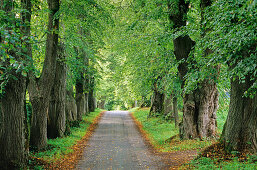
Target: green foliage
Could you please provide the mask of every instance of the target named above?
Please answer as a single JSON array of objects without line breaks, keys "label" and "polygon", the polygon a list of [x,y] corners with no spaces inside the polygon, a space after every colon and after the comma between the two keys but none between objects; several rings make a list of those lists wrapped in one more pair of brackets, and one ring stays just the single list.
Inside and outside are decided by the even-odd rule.
[{"label": "green foliage", "polygon": [[[174,63],[173,46],[171,43],[172,39],[167,32],[168,19],[167,14],[167,4],[161,1],[124,1],[120,3],[113,0],[113,5],[116,9],[113,14],[114,16],[114,25],[108,28],[108,30],[104,33],[105,35],[104,41],[105,45],[100,52],[104,59],[100,60],[102,69],[101,79],[98,88],[102,90],[98,93],[99,99],[104,94],[109,96],[114,95],[115,100],[124,100],[125,106],[136,100],[140,103],[143,97],[149,101],[153,88],[153,83],[158,80],[158,87],[161,91],[165,88],[169,89],[174,88],[178,89],[174,79],[176,79],[177,72],[176,67],[176,63]],[[114,94],[106,93],[107,89],[114,89]],[[179,94],[180,90],[175,91]]]},{"label": "green foliage", "polygon": [[20,8],[17,4],[12,4],[11,11],[0,10],[0,57],[1,55],[0,62],[0,98],[3,93],[6,85],[9,80],[17,80],[16,74],[22,74],[24,77],[31,68],[30,64],[31,60],[25,53],[28,50],[25,43],[33,42],[33,37],[29,37],[25,36],[21,29],[23,27],[27,27],[27,25],[23,23],[21,19],[14,16],[20,14],[20,12],[24,12],[24,10]]},{"label": "green foliage", "polygon": [[215,3],[207,10],[206,15],[207,20],[205,21],[207,29],[211,29],[201,43],[205,44],[203,48],[210,48],[215,52],[209,56],[206,62],[209,65],[215,65],[215,63],[226,63],[230,69],[228,75],[233,78],[237,77],[243,82],[247,81],[248,78],[252,81],[251,86],[247,92],[245,92],[246,96],[253,97],[256,92],[257,83],[256,80],[257,70],[256,41],[257,33],[255,28],[257,27],[257,10],[255,1],[250,0],[228,1],[222,1],[220,0]]}]

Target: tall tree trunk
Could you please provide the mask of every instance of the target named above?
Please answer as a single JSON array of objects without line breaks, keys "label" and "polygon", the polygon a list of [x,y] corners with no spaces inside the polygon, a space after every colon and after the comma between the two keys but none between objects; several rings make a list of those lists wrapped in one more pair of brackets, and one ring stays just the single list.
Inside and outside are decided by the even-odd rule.
[{"label": "tall tree trunk", "polygon": [[177,98],[175,95],[173,98],[173,112],[175,120],[175,127],[178,127],[179,119],[178,112],[178,108],[177,104],[178,106],[177,102]]},{"label": "tall tree trunk", "polygon": [[172,103],[173,95],[171,94],[169,95],[165,95],[164,100],[164,114],[167,118],[167,119],[171,120],[172,118],[173,116],[174,118],[173,105],[173,101]]},{"label": "tall tree trunk", "polygon": [[[12,74],[11,75],[16,78],[9,78],[7,83],[5,87],[4,94],[0,98],[1,109],[0,140],[0,169],[14,169],[25,168],[27,161],[28,151],[25,146],[26,146],[25,131],[26,133],[25,121],[28,121],[25,119],[24,106],[24,99],[26,86],[25,85],[25,78],[20,71],[12,69],[8,74]],[[30,13],[31,5],[30,0],[21,1],[21,3],[23,8],[28,10],[28,14],[21,13],[23,25],[24,24],[28,25],[23,27],[21,29],[25,36],[30,36],[30,26],[29,28],[31,14]],[[12,0],[7,0],[5,1],[1,1],[1,9],[5,11],[9,17],[15,17],[11,13],[14,5]],[[9,51],[12,56],[18,61],[24,60],[25,57],[17,55],[17,53],[13,51]],[[0,43],[5,40],[5,37],[1,37]],[[4,66],[8,67],[10,63],[6,62]],[[30,49],[27,49],[28,53],[25,54],[28,55]],[[24,53],[23,49],[20,50]],[[8,27],[7,30],[11,30]]]},{"label": "tall tree trunk", "polygon": [[77,110],[76,99],[75,101],[74,96],[72,88],[66,92],[66,105],[65,109],[66,115],[68,121],[76,121],[77,119]]},{"label": "tall tree trunk", "polygon": [[59,18],[55,16],[59,9],[59,0],[48,0],[48,5],[50,13],[49,12],[48,27],[47,39],[46,46],[46,51],[44,63],[42,72],[41,76],[38,81],[31,73],[30,78],[30,82],[28,87],[31,101],[32,105],[32,110],[33,112],[32,117],[30,138],[30,142],[31,146],[35,149],[40,150],[46,147],[47,143],[47,118],[49,106],[51,90],[54,83],[55,75],[56,60],[57,56],[58,37],[59,23]]},{"label": "tall tree trunk", "polygon": [[85,93],[85,112],[86,114],[89,113],[89,103],[88,105],[89,101],[88,103],[89,99],[89,93]]},{"label": "tall tree trunk", "polygon": [[228,116],[223,130],[221,138],[227,148],[231,151],[235,151],[235,150],[244,152],[245,151],[249,151],[253,153],[257,153],[257,94],[255,94],[253,98],[248,97],[244,97],[244,92],[249,89],[256,79],[255,76],[255,80],[251,80],[250,76],[247,76],[245,82],[240,82],[238,78],[234,79],[231,79],[231,90],[229,110]]},{"label": "tall tree trunk", "polygon": [[58,57],[59,55],[56,65],[56,69],[54,83],[51,93],[51,102],[50,100],[48,119],[47,134],[48,138],[54,138],[61,137],[64,135],[66,124],[65,126],[66,119],[65,110],[66,90],[66,69],[67,71],[66,65],[64,59],[65,59],[64,54],[64,50],[62,46],[60,45],[58,52]]},{"label": "tall tree trunk", "polygon": [[70,126],[74,126],[74,122],[76,122],[76,125],[80,126],[79,125],[79,124],[77,120],[77,108],[76,101],[74,97],[74,93],[72,88],[70,88],[70,89],[66,91],[65,111],[66,117],[66,125],[65,134],[70,134],[71,132]]},{"label": "tall tree trunk", "polygon": [[77,119],[80,121],[82,121],[82,117],[85,113],[85,101],[84,86],[84,79],[83,74],[82,72],[80,78],[77,79],[76,84],[76,96],[77,112]]},{"label": "tall tree trunk", "polygon": [[24,109],[24,102],[25,82],[25,78],[20,74],[22,73],[17,73],[13,70],[12,74],[18,80],[10,79],[6,85],[5,90],[5,94],[1,97],[2,111],[1,109],[2,115],[2,123],[0,141],[0,166],[4,169],[9,169],[24,168],[26,164],[27,158],[27,154],[25,147],[25,126],[24,122],[25,118]]},{"label": "tall tree trunk", "polygon": [[155,81],[154,86],[154,91],[151,101],[151,106],[150,111],[148,117],[151,117],[155,115],[153,114],[163,114],[164,110],[164,94],[161,92],[159,90],[157,86],[157,81]]},{"label": "tall tree trunk", "polygon": [[95,100],[94,97],[94,93],[93,89],[90,89],[89,93],[88,94],[88,102],[89,112],[94,112],[95,108],[95,103],[94,105]]},{"label": "tall tree trunk", "polygon": [[205,137],[214,137],[216,134],[216,129],[217,125],[216,118],[216,114],[218,107],[218,94],[216,84],[217,83],[211,82],[213,80],[205,80],[199,84],[201,88],[198,87],[198,88],[191,93],[189,94],[185,94],[184,100],[183,115],[183,124],[180,126],[181,130],[180,137],[184,139],[189,139],[198,138],[202,139]]},{"label": "tall tree trunk", "polygon": [[88,98],[88,102],[89,112],[94,112],[95,110],[95,106],[94,91],[94,79],[92,76],[89,81],[89,89]]},{"label": "tall tree trunk", "polygon": [[[183,119],[180,125],[180,137],[183,139],[189,139],[198,138],[211,137],[215,136],[216,128],[216,113],[218,106],[218,93],[216,85],[214,81],[210,79],[206,79],[198,84],[198,88],[189,93],[184,95],[183,102],[184,103],[183,110]],[[178,67],[179,72],[179,76],[182,81],[182,89],[184,86],[185,80],[185,76],[188,71],[188,65],[186,62],[189,56],[189,54],[195,43],[188,35],[177,37],[173,42],[174,44],[174,51],[176,58],[180,63]],[[178,28],[186,25],[186,16],[188,9],[188,4],[184,0],[180,0],[177,4],[178,12],[170,15],[170,19],[173,24],[173,28]],[[204,58],[208,54],[206,51]],[[171,9],[171,6],[168,7]]]},{"label": "tall tree trunk", "polygon": [[[84,84],[85,82],[84,86],[85,84],[85,110],[86,114],[90,112],[89,109],[89,104],[90,96],[89,98],[90,84],[90,77],[88,72],[86,71],[85,75],[85,79]],[[85,60],[85,64],[88,68],[89,66],[89,60],[86,56]]]}]

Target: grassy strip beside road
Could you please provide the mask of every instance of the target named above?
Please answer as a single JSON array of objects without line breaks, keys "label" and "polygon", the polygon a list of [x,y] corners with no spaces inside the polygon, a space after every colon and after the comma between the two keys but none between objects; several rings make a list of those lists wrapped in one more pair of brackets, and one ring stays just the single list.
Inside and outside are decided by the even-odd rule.
[{"label": "grassy strip beside road", "polygon": [[149,108],[143,108],[141,109],[133,109],[131,110],[132,114],[136,121],[138,121],[139,127],[141,127],[144,132],[146,137],[152,145],[153,147],[159,151],[166,152],[176,151],[193,150],[199,149],[199,150],[211,145],[214,141],[206,140],[207,141],[193,140],[185,140],[181,141],[179,138],[178,133],[179,133],[178,128],[175,128],[174,122],[167,121],[160,117],[155,118],[155,117],[146,119],[149,112]]},{"label": "grassy strip beside road", "polygon": [[[227,169],[225,170],[234,169],[257,169],[257,155],[243,155],[236,152],[228,153],[224,150],[224,148],[217,143],[217,140],[207,140],[203,141],[197,140],[180,140],[178,134],[179,132],[177,128],[175,128],[174,122],[169,122],[160,117],[146,119],[149,112],[149,108],[143,108],[141,109],[135,108],[129,111],[132,112],[132,116],[136,122],[139,128],[143,135],[150,144],[154,148],[158,151],[165,152],[171,152],[189,150],[201,150],[203,151],[197,159],[193,160],[189,163],[182,166],[180,169]],[[219,134],[222,128],[218,128]],[[223,122],[219,123],[223,126]],[[223,118],[221,117],[219,120]]]},{"label": "grassy strip beside road", "polygon": [[[98,109],[96,109],[96,111],[83,116],[83,120],[80,124],[80,127],[72,127],[71,130],[71,135],[60,138],[54,139],[49,139],[48,142],[48,147],[45,151],[33,153],[32,151],[30,154],[31,158],[30,163],[33,164],[35,163],[35,159],[38,164],[44,164],[51,167],[54,166],[59,166],[61,161],[62,162],[67,159],[68,158],[69,159],[71,164],[74,164],[75,159],[73,158],[77,158],[81,153],[83,150],[80,151],[81,144],[82,145],[84,146],[88,138],[91,134],[98,122],[103,112],[102,110]],[[36,169],[41,169],[42,167],[40,165],[36,166],[37,165],[31,165]],[[72,165],[67,165],[67,167],[71,166]],[[77,149],[80,148],[79,150]]]}]

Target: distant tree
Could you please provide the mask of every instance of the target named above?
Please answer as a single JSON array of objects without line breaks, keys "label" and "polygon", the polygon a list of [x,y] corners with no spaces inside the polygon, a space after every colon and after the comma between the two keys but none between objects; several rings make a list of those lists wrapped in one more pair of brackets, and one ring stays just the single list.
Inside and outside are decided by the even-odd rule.
[{"label": "distant tree", "polygon": [[158,80],[162,79],[159,77],[157,77],[159,78],[154,81],[153,90],[153,94],[151,98],[151,104],[150,111],[148,117],[152,117],[158,115],[164,115],[164,103],[165,95],[163,91],[162,92],[159,86],[158,88],[158,82],[159,84]]}]

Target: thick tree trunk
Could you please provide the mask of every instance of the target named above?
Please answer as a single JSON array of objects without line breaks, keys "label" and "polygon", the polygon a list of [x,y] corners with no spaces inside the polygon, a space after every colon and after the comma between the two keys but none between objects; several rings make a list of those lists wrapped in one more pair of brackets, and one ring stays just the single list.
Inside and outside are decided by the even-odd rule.
[{"label": "thick tree trunk", "polygon": [[89,99],[88,95],[89,97],[89,93],[85,93],[85,112],[86,114],[89,113],[89,104],[88,103]]},{"label": "thick tree trunk", "polygon": [[216,136],[216,129],[217,125],[216,118],[216,112],[218,108],[218,94],[216,85],[217,84],[212,81],[205,80],[205,81],[199,84],[200,88],[198,88],[189,94],[185,94],[184,100],[183,115],[183,124],[180,125],[180,137],[183,139],[191,139],[198,138],[202,139],[206,137],[212,137]]},{"label": "thick tree trunk", "polygon": [[182,83],[182,88],[184,87],[185,79],[185,75],[187,74],[188,70],[188,65],[186,61],[189,56],[190,53],[192,49],[195,44],[195,42],[187,35],[183,36],[181,36],[173,40],[174,46],[174,53],[177,61],[180,61],[180,64],[178,66],[178,74]]},{"label": "thick tree trunk", "polygon": [[179,123],[178,125],[179,121],[178,111],[177,102],[177,98],[175,95],[173,98],[173,112],[175,120],[175,127],[178,127]]},{"label": "thick tree trunk", "polygon": [[41,76],[38,81],[33,75],[30,75],[30,82],[28,87],[31,101],[32,105],[32,110],[33,112],[32,117],[30,138],[30,142],[31,146],[35,149],[40,150],[46,147],[47,143],[47,118],[49,106],[51,89],[54,83],[57,52],[58,41],[59,19],[55,15],[59,9],[59,0],[48,0],[49,11],[50,11],[49,15],[47,39],[46,46],[46,50],[45,59]]},{"label": "thick tree trunk", "polygon": [[164,114],[169,121],[170,119],[171,121],[172,117],[174,117],[173,107],[173,103],[172,101],[173,97],[171,93],[170,95],[165,95],[164,102]]},{"label": "thick tree trunk", "polygon": [[59,46],[58,55],[59,57],[56,64],[56,70],[54,82],[55,82],[52,89],[51,94],[51,102],[50,100],[48,119],[47,134],[48,138],[54,138],[61,137],[64,135],[66,124],[65,126],[66,119],[65,110],[66,90],[66,65],[64,61],[64,51],[61,46],[60,48]]},{"label": "thick tree trunk", "polygon": [[[86,114],[90,112],[89,109],[89,95],[90,85],[90,81],[88,73],[86,73],[85,76],[85,82],[84,80],[85,86],[85,110]],[[88,67],[89,64],[88,57],[87,59],[86,57],[86,62],[85,62]]]},{"label": "thick tree trunk", "polygon": [[156,114],[158,114],[162,115],[164,112],[164,94],[158,90],[157,85],[157,83],[155,83],[154,86],[154,91],[151,101],[151,106],[150,111],[148,117],[152,117]]},{"label": "thick tree trunk", "polygon": [[65,107],[66,105],[65,109],[66,115],[66,120],[70,122],[72,121],[76,121],[77,119],[77,109],[76,100],[74,98],[73,94],[73,90],[71,89],[67,91],[66,96],[66,103]]},{"label": "thick tree trunk", "polygon": [[0,167],[3,169],[14,169],[23,168],[26,166],[27,156],[28,156],[25,147],[25,126],[24,121],[25,117],[24,110],[24,102],[25,82],[25,78],[20,74],[22,73],[12,73],[18,80],[10,79],[5,88],[5,94],[1,97],[2,111],[1,109],[2,115],[2,123],[0,141]]},{"label": "thick tree trunk", "polygon": [[244,92],[255,82],[250,80],[250,76],[248,76],[244,82],[240,82],[238,78],[234,79],[231,79],[231,90],[229,110],[228,116],[225,124],[221,138],[228,150],[233,151],[235,150],[240,151],[249,151],[253,153],[257,153],[257,94],[252,98],[244,97]]},{"label": "thick tree trunk", "polygon": [[94,91],[94,78],[91,78],[89,82],[90,82],[89,85],[88,101],[89,112],[94,112],[95,110],[95,106]]},{"label": "thick tree trunk", "polygon": [[[183,99],[184,106],[183,107],[183,119],[180,125],[180,137],[183,139],[189,139],[198,138],[211,137],[215,136],[216,126],[216,113],[218,106],[218,93],[217,88],[215,82],[211,79],[206,79],[198,84],[198,88],[190,93],[186,94]],[[174,51],[176,58],[180,63],[178,67],[179,72],[179,76],[182,81],[182,89],[184,86],[185,80],[185,76],[188,71],[187,64],[186,62],[189,56],[189,54],[195,43],[191,39],[188,35],[177,37],[173,42],[174,44]],[[188,9],[188,4],[183,0],[178,1],[176,4],[179,12],[170,15],[170,19],[173,24],[173,28],[178,28],[186,25],[186,16]],[[171,10],[171,5],[175,5],[171,3],[169,7]],[[205,56],[208,55],[208,51],[206,51]],[[202,4],[202,8],[207,7]]]},{"label": "thick tree trunk", "polygon": [[93,94],[94,96],[93,92],[93,88],[92,90],[91,88],[88,94],[88,102],[89,112],[94,112],[95,108],[95,106],[94,102],[95,102],[94,98]]},{"label": "thick tree trunk", "polygon": [[78,80],[77,78],[76,87],[76,96],[77,112],[77,119],[80,121],[82,121],[82,117],[85,113],[86,112],[85,109],[85,101],[84,86],[84,81],[83,74],[81,74],[81,76]]},{"label": "thick tree trunk", "polygon": [[[25,78],[20,71],[13,70],[8,73],[16,78],[9,78],[4,90],[4,94],[0,95],[0,115],[1,113],[0,120],[0,169],[17,169],[24,168],[27,164],[28,151],[26,147],[26,141],[25,137],[26,127],[25,122],[26,122],[24,110],[24,99],[26,86],[25,85]],[[2,6],[0,8],[6,12],[11,17],[14,15],[10,13],[13,9],[14,5],[12,0],[6,1],[0,1]],[[30,11],[31,7],[30,0],[26,1],[21,1],[22,7]],[[18,61],[24,59],[23,56],[18,56],[16,52],[10,50],[11,55]],[[30,24],[30,12],[25,18],[23,13],[21,14],[23,22],[26,22],[26,24]],[[21,29],[26,36],[30,36],[30,30],[29,26]],[[8,62],[3,65],[3,67],[10,66]],[[0,44],[5,38],[6,37],[1,37]],[[29,51],[29,49],[26,50]]]}]

